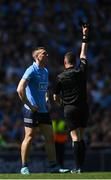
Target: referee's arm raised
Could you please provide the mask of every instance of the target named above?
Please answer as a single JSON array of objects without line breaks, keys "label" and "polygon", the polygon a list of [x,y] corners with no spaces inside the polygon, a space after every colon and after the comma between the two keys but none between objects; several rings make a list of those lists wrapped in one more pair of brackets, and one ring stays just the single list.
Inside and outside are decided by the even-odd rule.
[{"label": "referee's arm raised", "polygon": [[87,52],[88,38],[88,34],[89,30],[88,26],[83,26],[82,29],[83,33],[83,37],[82,42],[80,55],[80,59],[82,62],[87,59]]}]

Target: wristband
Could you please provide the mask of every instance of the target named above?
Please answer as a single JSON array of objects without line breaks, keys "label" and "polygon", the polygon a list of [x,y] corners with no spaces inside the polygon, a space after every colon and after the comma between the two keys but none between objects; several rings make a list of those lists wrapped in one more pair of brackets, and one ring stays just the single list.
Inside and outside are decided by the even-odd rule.
[{"label": "wristband", "polygon": [[87,35],[83,35],[82,43],[83,42],[84,43],[88,43],[88,36]]}]

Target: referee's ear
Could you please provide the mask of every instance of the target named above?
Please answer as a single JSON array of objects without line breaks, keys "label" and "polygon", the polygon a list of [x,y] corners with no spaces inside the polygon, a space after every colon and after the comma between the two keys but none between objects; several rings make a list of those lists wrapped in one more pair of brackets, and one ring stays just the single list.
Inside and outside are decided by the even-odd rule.
[{"label": "referee's ear", "polygon": [[64,65],[66,68],[67,61],[66,57],[64,57]]}]

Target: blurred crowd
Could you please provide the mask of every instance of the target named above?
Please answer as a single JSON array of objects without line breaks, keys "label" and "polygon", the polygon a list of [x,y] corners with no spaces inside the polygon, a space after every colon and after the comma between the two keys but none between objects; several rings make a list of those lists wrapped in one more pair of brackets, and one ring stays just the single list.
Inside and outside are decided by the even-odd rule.
[{"label": "blurred crowd", "polygon": [[[72,50],[76,55],[78,61],[82,36],[81,29],[79,23],[81,19],[85,20],[88,19],[90,26],[90,32],[88,52],[89,68],[87,89],[88,87],[88,101],[90,108],[90,116],[87,130],[86,131],[86,136],[88,139],[91,147],[98,146],[109,146],[111,141],[111,69],[111,49],[110,51],[111,43],[110,37],[111,31],[111,0],[76,0],[78,1],[70,0],[57,0],[53,1],[49,0],[34,0],[30,1],[24,0],[13,0],[9,1],[5,0],[0,0],[0,147],[8,147],[12,145],[17,148],[21,142],[23,131],[22,109],[22,105],[16,92],[17,85],[26,68],[32,63],[32,49],[39,46],[44,46],[47,48],[49,55],[49,66],[51,90],[52,90],[56,75],[63,70],[63,56],[68,50]],[[51,112],[53,112],[54,106],[51,106]]]}]

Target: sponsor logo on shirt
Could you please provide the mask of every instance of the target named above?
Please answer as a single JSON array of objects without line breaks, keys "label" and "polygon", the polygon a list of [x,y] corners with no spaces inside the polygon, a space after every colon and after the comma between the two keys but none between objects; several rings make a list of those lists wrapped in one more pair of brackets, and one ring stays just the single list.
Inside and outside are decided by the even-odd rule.
[{"label": "sponsor logo on shirt", "polygon": [[48,86],[48,83],[44,82],[39,82],[39,90],[44,91],[46,91]]}]

